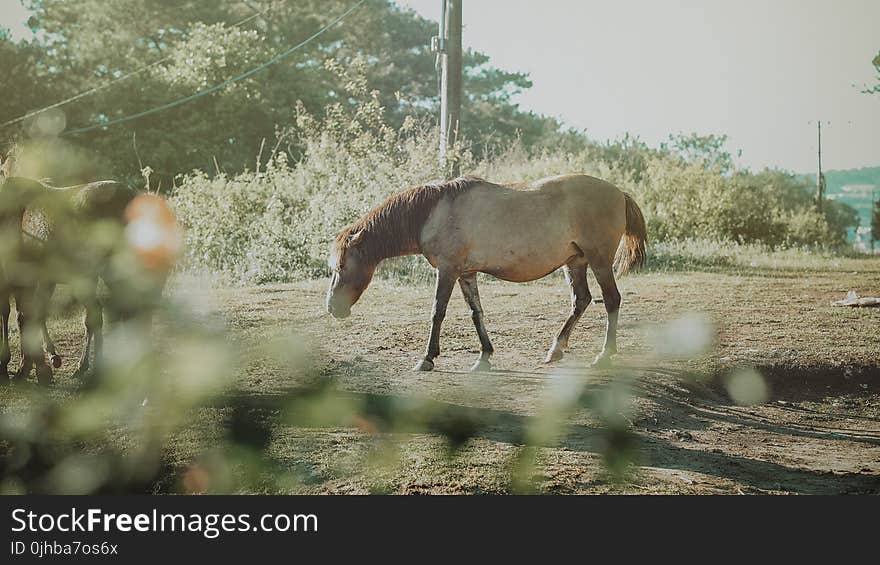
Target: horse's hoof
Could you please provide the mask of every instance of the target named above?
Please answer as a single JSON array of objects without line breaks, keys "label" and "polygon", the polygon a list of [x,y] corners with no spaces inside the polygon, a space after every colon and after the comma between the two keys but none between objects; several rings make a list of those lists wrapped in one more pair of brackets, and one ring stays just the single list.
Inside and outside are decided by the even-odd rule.
[{"label": "horse's hoof", "polygon": [[51,369],[48,365],[43,366],[39,366],[37,369],[37,379],[39,384],[43,386],[49,386],[53,381],[53,373]]},{"label": "horse's hoof", "polygon": [[562,349],[551,349],[547,354],[544,360],[544,363],[551,363],[559,360],[563,358],[564,354]]},{"label": "horse's hoof", "polygon": [[482,359],[478,359],[471,368],[471,372],[486,372],[491,370],[491,365],[488,360]]},{"label": "horse's hoof", "polygon": [[430,360],[426,359],[422,359],[414,368],[415,371],[431,371],[434,367],[434,363]]},{"label": "horse's hoof", "polygon": [[599,354],[595,359],[591,365],[594,368],[602,369],[606,369],[611,368],[613,364],[611,356],[606,354]]},{"label": "horse's hoof", "polygon": [[55,354],[49,356],[51,363],[52,367],[56,369],[57,369],[61,368],[63,363],[63,358],[59,355]]}]

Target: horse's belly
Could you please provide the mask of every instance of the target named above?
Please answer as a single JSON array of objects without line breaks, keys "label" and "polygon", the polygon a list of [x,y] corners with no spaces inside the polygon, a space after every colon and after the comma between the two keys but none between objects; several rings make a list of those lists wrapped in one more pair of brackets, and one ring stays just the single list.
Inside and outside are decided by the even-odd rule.
[{"label": "horse's belly", "polygon": [[475,270],[490,274],[500,279],[513,282],[525,282],[539,279],[551,273],[579,254],[577,248],[561,246],[559,251],[550,253],[535,251],[531,252],[510,250],[491,260],[481,261]]},{"label": "horse's belly", "polygon": [[540,270],[532,268],[513,268],[491,269],[485,269],[481,271],[490,274],[499,279],[511,282],[527,282],[536,280],[544,277],[556,270],[562,265],[549,266]]}]

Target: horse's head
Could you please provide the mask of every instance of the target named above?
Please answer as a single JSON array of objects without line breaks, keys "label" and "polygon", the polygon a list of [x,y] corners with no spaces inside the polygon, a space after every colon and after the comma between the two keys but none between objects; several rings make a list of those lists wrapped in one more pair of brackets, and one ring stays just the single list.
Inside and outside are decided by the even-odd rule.
[{"label": "horse's head", "polygon": [[353,233],[346,229],[332,244],[328,263],[331,270],[331,277],[327,295],[326,305],[328,312],[337,318],[345,318],[350,315],[351,307],[355,304],[369,284],[376,269],[376,262],[370,259],[365,253],[361,245],[364,235],[363,231]]}]

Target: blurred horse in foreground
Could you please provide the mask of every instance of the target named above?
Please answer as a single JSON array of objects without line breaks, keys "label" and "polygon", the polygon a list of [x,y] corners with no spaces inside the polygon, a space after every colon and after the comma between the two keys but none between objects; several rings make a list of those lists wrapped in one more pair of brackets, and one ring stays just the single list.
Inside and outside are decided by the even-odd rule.
[{"label": "blurred horse in foreground", "polygon": [[179,249],[179,229],[167,203],[158,196],[143,194],[115,181],[103,181],[58,188],[39,181],[0,173],[0,342],[0,380],[8,380],[10,298],[15,299],[21,336],[22,362],[16,376],[24,380],[34,367],[40,384],[49,384],[52,379],[52,366],[60,368],[62,361],[48,332],[46,322],[49,301],[58,283],[68,285],[72,298],[85,308],[83,346],[76,374],[84,376],[90,367],[90,351],[94,347],[96,365],[100,362],[103,345],[103,305],[99,299],[98,281],[103,280],[107,289],[106,306],[112,319],[123,321],[137,317],[148,321],[160,299],[166,279]]},{"label": "blurred horse in foreground", "polygon": [[546,363],[562,359],[572,329],[592,299],[587,283],[587,267],[591,268],[601,289],[608,317],[604,345],[593,365],[607,366],[616,351],[616,329],[621,298],[615,281],[614,266],[620,275],[645,263],[647,231],[642,212],[631,196],[607,182],[587,175],[566,175],[541,180],[529,185],[500,185],[471,177],[416,187],[392,196],[340,233],[332,244],[328,263],[332,272],[326,303],[328,311],[337,318],[345,318],[369,284],[379,262],[393,256],[422,254],[437,271],[431,330],[425,355],[415,369],[431,371],[440,352],[439,332],[456,280],[472,312],[472,318],[481,343],[481,355],[472,370],[488,370],[493,348],[485,329],[475,273],[484,272],[506,281],[525,282],[539,279],[562,267],[571,292],[571,311],[546,355]]}]

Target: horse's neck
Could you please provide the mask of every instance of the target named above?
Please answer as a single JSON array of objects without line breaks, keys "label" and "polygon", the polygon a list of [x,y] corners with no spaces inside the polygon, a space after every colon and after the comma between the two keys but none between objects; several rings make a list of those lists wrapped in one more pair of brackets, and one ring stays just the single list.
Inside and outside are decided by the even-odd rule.
[{"label": "horse's neck", "polygon": [[376,219],[369,228],[365,228],[365,248],[369,256],[377,262],[390,258],[421,253],[418,235],[422,226],[413,224],[412,218],[407,218],[404,211],[396,211],[396,213],[387,215]]},{"label": "horse's neck", "polygon": [[377,262],[385,259],[408,255],[417,254],[421,252],[417,236],[413,236],[407,233],[402,234],[393,230],[387,230],[382,228],[385,226],[375,226],[369,230],[365,245],[368,250],[369,255]]}]

